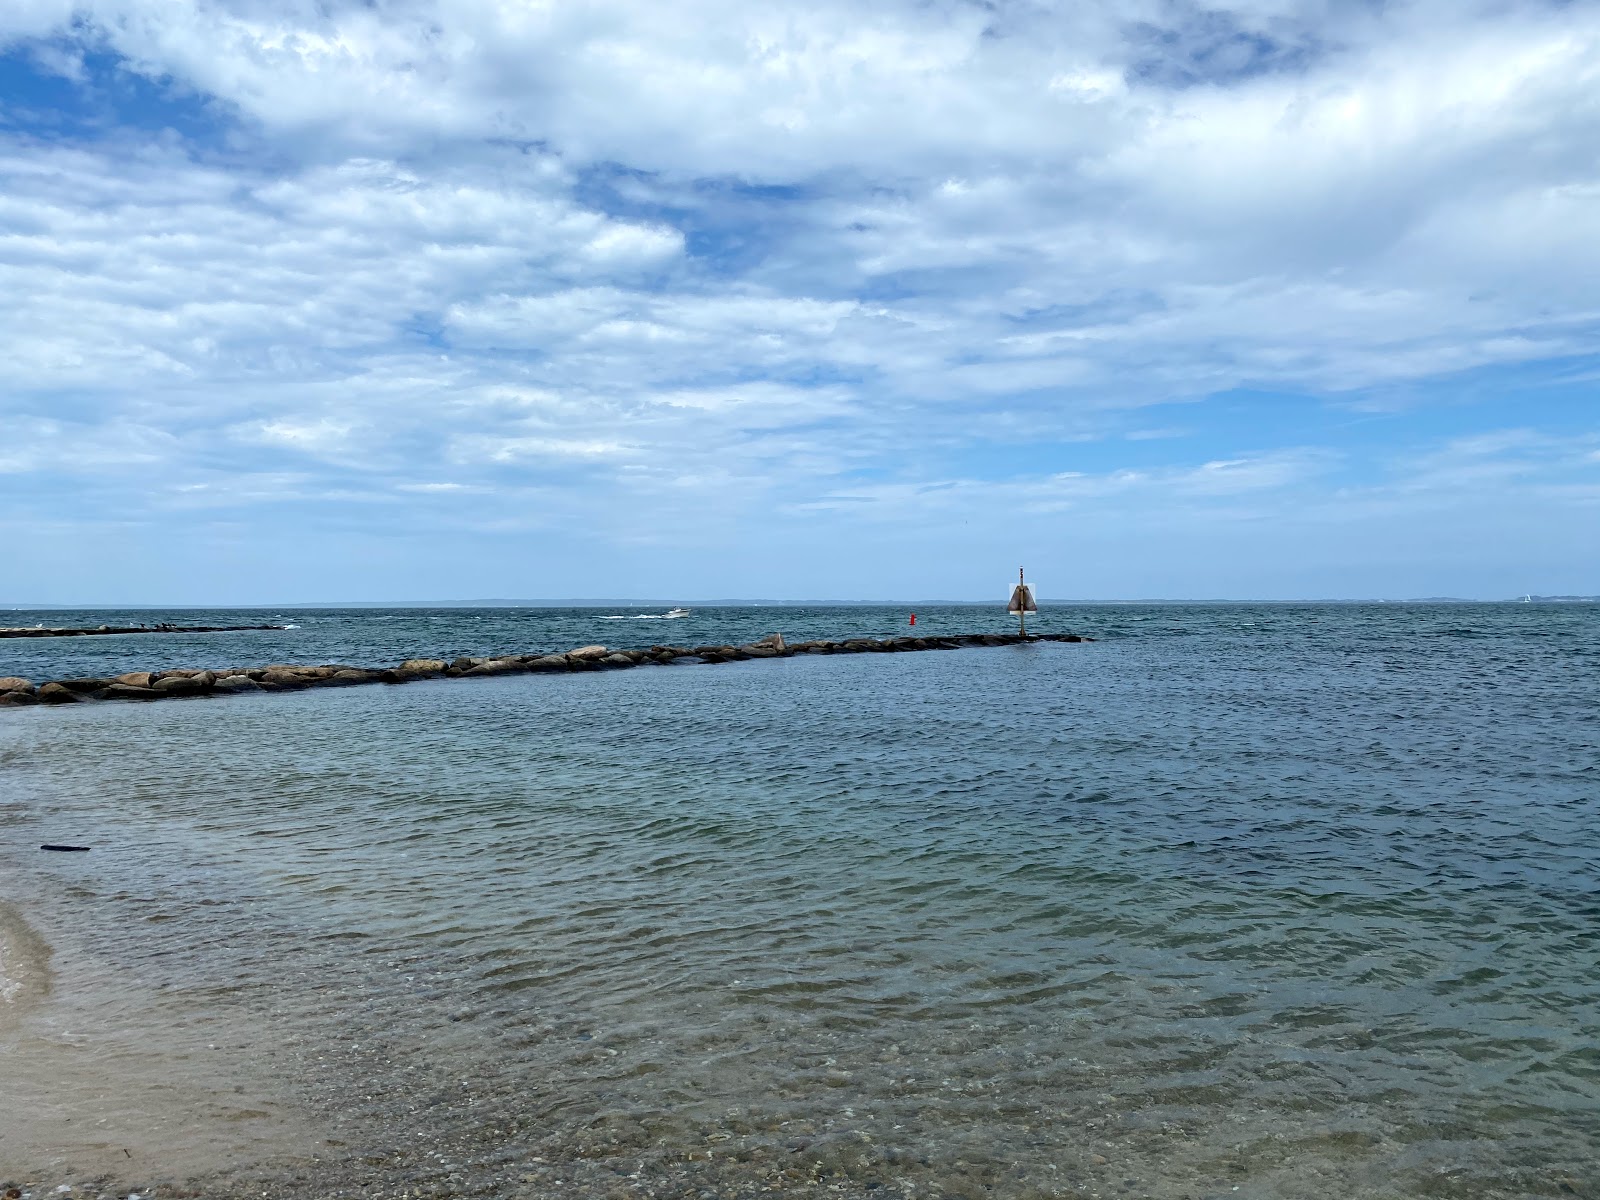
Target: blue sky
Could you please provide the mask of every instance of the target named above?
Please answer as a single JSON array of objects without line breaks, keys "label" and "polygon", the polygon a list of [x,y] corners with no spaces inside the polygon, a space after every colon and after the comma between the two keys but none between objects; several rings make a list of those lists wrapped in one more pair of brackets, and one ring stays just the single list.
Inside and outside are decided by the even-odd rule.
[{"label": "blue sky", "polygon": [[1600,5],[1509,0],[1036,3],[600,0],[575,6],[514,0],[8,0],[0,15],[0,603],[230,603],[528,596],[975,598],[1001,593],[1022,561],[1044,596],[1267,598],[1600,592]]}]

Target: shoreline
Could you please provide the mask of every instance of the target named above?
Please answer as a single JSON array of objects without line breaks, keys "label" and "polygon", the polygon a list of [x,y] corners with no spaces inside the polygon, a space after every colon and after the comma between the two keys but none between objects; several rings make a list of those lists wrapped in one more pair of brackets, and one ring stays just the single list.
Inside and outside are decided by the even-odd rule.
[{"label": "shoreline", "polygon": [[5,900],[0,900],[0,1031],[13,1026],[26,1012],[51,992],[50,947],[23,917],[20,910]]},{"label": "shoreline", "polygon": [[625,669],[638,666],[711,665],[762,658],[861,653],[912,652],[1053,642],[1081,643],[1095,640],[1074,634],[965,634],[934,637],[858,638],[787,643],[779,633],[749,644],[688,646],[654,645],[646,649],[616,649],[593,644],[562,653],[510,655],[491,657],[409,658],[392,667],[361,667],[344,664],[298,665],[126,672],[110,678],[69,678],[38,683],[19,676],[0,677],[0,707],[55,705],[107,700],[145,701],[185,697],[302,690],[311,687],[403,683],[428,679]]}]

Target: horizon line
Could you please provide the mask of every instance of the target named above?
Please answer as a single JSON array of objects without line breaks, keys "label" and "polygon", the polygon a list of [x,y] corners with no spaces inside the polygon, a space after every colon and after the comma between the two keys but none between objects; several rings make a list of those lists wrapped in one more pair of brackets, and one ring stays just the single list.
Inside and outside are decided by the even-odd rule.
[{"label": "horizon line", "polygon": [[[484,598],[456,600],[368,600],[228,602],[220,603],[182,602],[171,603],[141,602],[32,603],[0,602],[0,610],[26,611],[211,610],[413,608],[531,607],[568,608],[617,607],[803,607],[1004,606],[1005,599],[920,598],[916,599],[821,599],[719,598],[688,600],[600,597],[542,598]],[[1434,603],[1475,604],[1600,602],[1600,595],[1542,595],[1526,593],[1522,596],[1482,598],[1448,596],[1376,597],[1232,598],[1228,597],[1036,598],[1041,606],[1184,605],[1258,604],[1262,605]]]}]

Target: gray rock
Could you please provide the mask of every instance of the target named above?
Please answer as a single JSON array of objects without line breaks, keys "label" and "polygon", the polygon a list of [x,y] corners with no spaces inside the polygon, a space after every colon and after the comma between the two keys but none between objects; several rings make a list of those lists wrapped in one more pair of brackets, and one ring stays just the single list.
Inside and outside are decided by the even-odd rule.
[{"label": "gray rock", "polygon": [[149,688],[154,681],[155,677],[151,672],[129,672],[115,677],[115,682],[142,688]]},{"label": "gray rock", "polygon": [[25,678],[16,676],[0,677],[0,693],[13,692],[24,692],[33,693],[35,685],[31,681]]},{"label": "gray rock", "polygon": [[569,651],[566,657],[571,660],[584,661],[597,661],[606,657],[610,652],[607,647],[599,645],[589,645]]},{"label": "gray rock", "polygon": [[262,690],[259,684],[247,675],[242,673],[220,677],[215,686],[217,691],[223,692],[236,693]]},{"label": "gray rock", "polygon": [[478,665],[464,671],[465,676],[484,676],[501,675],[524,672],[529,668],[520,658],[500,658],[480,661]]},{"label": "gray rock", "polygon": [[80,699],[72,690],[57,682],[48,682],[41,685],[37,691],[37,696],[40,702],[48,704],[75,703]]},{"label": "gray rock", "polygon": [[569,669],[570,665],[565,655],[553,654],[549,655],[537,656],[524,660],[524,668],[531,671],[563,671]]},{"label": "gray rock", "polygon": [[153,689],[125,683],[112,683],[102,694],[104,699],[151,700],[164,698],[166,693]]},{"label": "gray rock", "polygon": [[626,654],[618,652],[607,655],[600,661],[606,665],[614,667],[630,667],[636,665],[635,660]]},{"label": "gray rock", "polygon": [[399,665],[398,670],[417,676],[428,674],[442,674],[448,665],[443,659],[435,659],[417,658],[405,660]]}]

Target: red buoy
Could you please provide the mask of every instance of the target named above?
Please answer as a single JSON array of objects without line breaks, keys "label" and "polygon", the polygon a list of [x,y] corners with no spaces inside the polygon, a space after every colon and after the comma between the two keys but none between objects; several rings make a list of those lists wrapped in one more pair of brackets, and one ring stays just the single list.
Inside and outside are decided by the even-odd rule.
[{"label": "red buoy", "polygon": [[912,627],[916,625],[916,614],[911,612],[909,623]]}]

